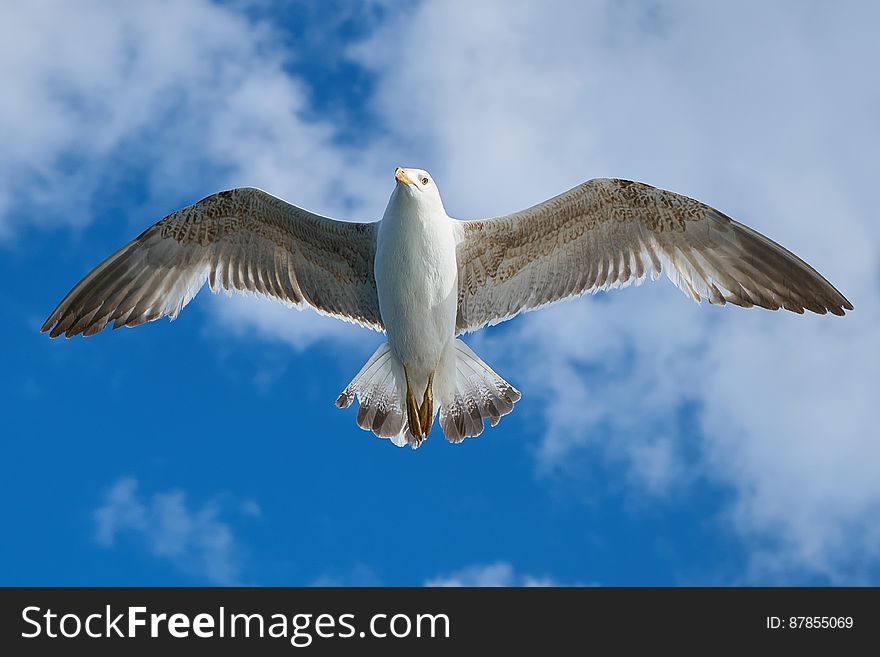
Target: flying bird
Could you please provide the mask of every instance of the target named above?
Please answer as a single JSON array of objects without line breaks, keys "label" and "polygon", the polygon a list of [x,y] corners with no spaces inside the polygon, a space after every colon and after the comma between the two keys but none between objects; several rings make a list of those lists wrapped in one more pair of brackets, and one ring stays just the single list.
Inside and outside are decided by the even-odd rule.
[{"label": "flying bird", "polygon": [[662,272],[693,301],[840,315],[854,306],[812,267],[778,244],[697,200],[637,182],[610,178],[594,179],[524,211],[488,219],[461,221],[448,217],[434,179],[424,169],[396,168],[396,184],[381,221],[370,223],[343,222],[320,216],[252,187],[220,192],[169,215],[103,261],[70,291],[40,329],[51,337],[95,334],[109,325],[133,327],[168,315],[172,320],[207,282],[213,291],[256,293],[298,309],[307,308],[385,333],[387,338],[335,401],[343,409],[358,401],[357,425],[400,446],[418,447],[431,431],[437,413],[444,436],[453,443],[482,433],[486,418],[494,427],[521,397],[521,393],[484,363],[458,336],[570,297],[658,278]]}]

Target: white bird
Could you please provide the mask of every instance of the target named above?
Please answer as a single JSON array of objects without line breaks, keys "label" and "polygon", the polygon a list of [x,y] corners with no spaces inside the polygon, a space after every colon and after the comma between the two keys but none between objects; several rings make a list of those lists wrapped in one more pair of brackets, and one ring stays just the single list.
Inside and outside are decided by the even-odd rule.
[{"label": "white bird", "polygon": [[386,333],[388,337],[336,400],[341,409],[358,399],[357,425],[402,446],[418,447],[429,433],[438,410],[443,434],[453,443],[481,433],[487,417],[492,426],[511,411],[521,395],[456,337],[569,297],[641,282],[649,274],[656,279],[662,270],[688,297],[713,303],[840,315],[854,306],[813,268],[776,243],[697,200],[640,183],[616,179],[593,179],[529,209],[492,219],[460,221],[448,217],[435,182],[425,170],[396,168],[396,184],[381,222],[349,223],[322,217],[252,187],[220,192],[169,215],[101,263],[67,294],[42,327],[51,337],[95,334],[107,326],[136,326],[168,315],[172,320],[208,281],[211,290],[249,292],[273,298],[291,307],[312,309]]}]

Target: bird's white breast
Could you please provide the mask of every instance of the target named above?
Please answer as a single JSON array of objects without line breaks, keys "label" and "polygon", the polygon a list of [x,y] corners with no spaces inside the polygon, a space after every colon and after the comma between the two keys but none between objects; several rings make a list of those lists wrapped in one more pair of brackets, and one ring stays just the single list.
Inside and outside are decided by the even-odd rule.
[{"label": "bird's white breast", "polygon": [[380,311],[391,348],[407,367],[411,376],[417,379],[425,379],[436,366],[445,345],[454,338],[457,309],[457,275],[456,248],[453,221],[442,210],[426,209],[400,191],[392,197],[378,231],[375,266],[375,274]]}]

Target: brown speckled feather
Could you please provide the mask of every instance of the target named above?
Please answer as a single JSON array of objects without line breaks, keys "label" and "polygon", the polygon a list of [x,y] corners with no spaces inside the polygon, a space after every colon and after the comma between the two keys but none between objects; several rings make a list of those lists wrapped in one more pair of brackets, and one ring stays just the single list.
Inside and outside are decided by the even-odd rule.
[{"label": "brown speckled feather", "polygon": [[217,193],[166,217],[97,266],[63,299],[41,328],[52,336],[93,335],[113,321],[114,327],[139,325],[167,315],[173,319],[208,280],[211,289],[246,292],[273,298],[295,308],[313,307],[316,311],[382,331],[373,267],[375,255],[375,224],[341,222],[315,215],[258,189],[242,188]]},{"label": "brown speckled feather", "polygon": [[773,310],[783,308],[800,314],[806,311],[842,315],[853,307],[845,297],[804,261],[766,237],[696,200],[636,182],[614,179],[594,179],[524,211],[496,218],[458,223],[457,257],[459,270],[457,330],[459,334],[509,319],[519,313],[587,292],[640,283],[648,273],[655,279],[662,270],[688,297],[716,304],[731,303],[745,307],[758,306]]}]

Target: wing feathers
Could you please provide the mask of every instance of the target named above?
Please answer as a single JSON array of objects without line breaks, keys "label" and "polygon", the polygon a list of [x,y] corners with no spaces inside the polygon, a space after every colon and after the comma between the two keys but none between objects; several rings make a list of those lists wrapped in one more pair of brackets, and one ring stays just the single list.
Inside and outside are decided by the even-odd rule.
[{"label": "wing feathers", "polygon": [[315,215],[256,189],[244,188],[218,193],[166,217],[101,263],[70,291],[41,327],[52,337],[95,334],[112,322],[118,326],[134,326],[166,316],[174,318],[207,281],[212,291],[247,292],[269,297],[299,309],[308,303],[318,311],[382,331],[373,271],[375,248],[375,225],[339,222]]},{"label": "wing feathers", "polygon": [[459,265],[458,332],[470,331],[571,296],[640,283],[650,274],[653,280],[663,273],[691,299],[722,305],[727,303],[803,312],[843,314],[853,305],[814,269],[775,242],[696,200],[639,183],[597,178],[539,205],[505,217],[460,223],[457,252]]}]

